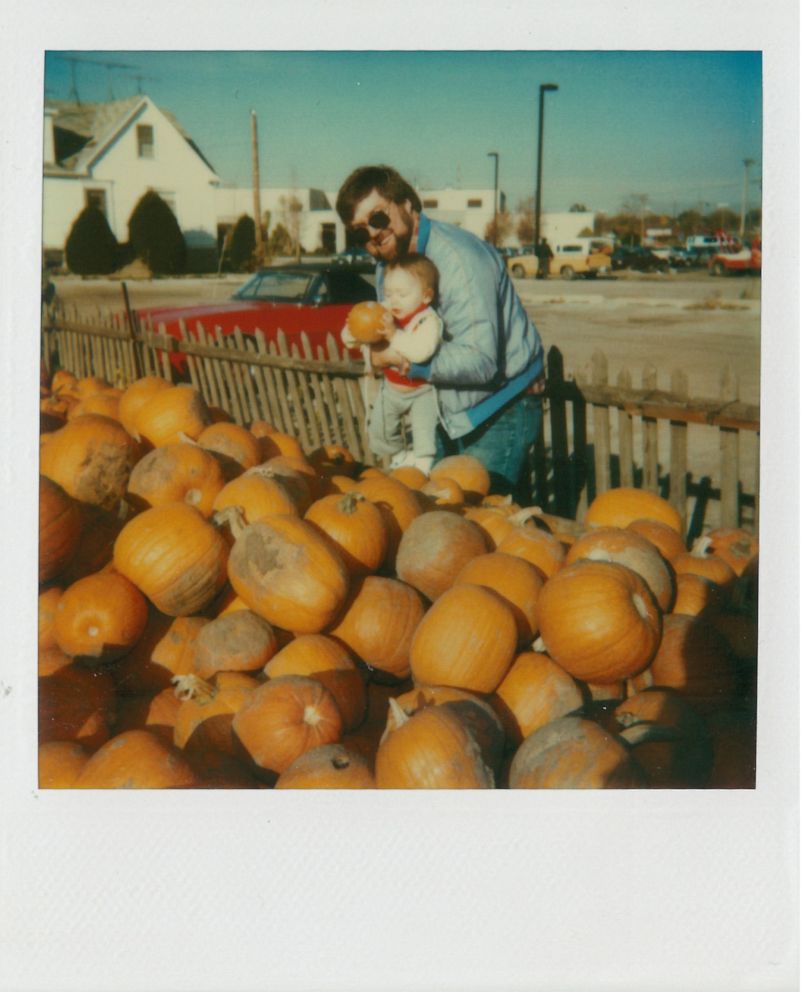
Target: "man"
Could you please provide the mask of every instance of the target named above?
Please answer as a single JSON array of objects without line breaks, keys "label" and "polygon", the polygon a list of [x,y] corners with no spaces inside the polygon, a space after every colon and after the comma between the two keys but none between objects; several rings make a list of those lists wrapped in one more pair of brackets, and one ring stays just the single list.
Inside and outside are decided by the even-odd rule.
[{"label": "man", "polygon": [[489,244],[456,226],[430,219],[424,214],[418,194],[405,179],[389,166],[365,166],[354,171],[341,186],[335,208],[352,235],[378,262],[376,280],[378,300],[383,299],[383,264],[415,252],[426,255],[439,269],[439,295],[436,308],[444,323],[443,341],[434,357],[425,364],[408,363],[390,349],[373,356],[374,367],[393,367],[414,378],[429,381],[436,387],[440,424],[437,434],[437,460],[451,454],[470,454],[481,460],[490,473],[494,493],[510,493],[519,501],[530,502],[530,481],[525,477],[527,460],[540,431],[543,382],[543,345],[510,281],[503,261]]},{"label": "man", "polygon": [[550,272],[550,262],[553,257],[553,253],[548,243],[546,238],[543,237],[536,249],[536,253],[538,260],[538,269],[536,278],[541,279],[548,279]]}]

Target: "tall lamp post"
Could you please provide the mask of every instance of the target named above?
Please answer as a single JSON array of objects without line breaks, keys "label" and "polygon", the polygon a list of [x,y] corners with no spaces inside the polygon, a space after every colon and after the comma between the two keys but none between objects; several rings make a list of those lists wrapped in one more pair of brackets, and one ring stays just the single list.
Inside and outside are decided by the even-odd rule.
[{"label": "tall lamp post", "polygon": [[739,235],[742,240],[744,238],[745,232],[747,209],[749,167],[754,164],[754,160],[746,157],[743,161],[744,169],[744,180]]},{"label": "tall lamp post", "polygon": [[496,152],[487,153],[487,155],[494,158],[494,199],[493,222],[493,245],[497,248],[498,236],[497,224],[498,204],[498,172],[499,154]]},{"label": "tall lamp post", "polygon": [[540,238],[541,194],[542,162],[543,129],[544,119],[544,96],[546,92],[554,92],[558,90],[558,85],[551,83],[539,85],[539,109],[538,132],[537,165],[535,204],[535,225],[534,236],[535,250],[539,246]]}]

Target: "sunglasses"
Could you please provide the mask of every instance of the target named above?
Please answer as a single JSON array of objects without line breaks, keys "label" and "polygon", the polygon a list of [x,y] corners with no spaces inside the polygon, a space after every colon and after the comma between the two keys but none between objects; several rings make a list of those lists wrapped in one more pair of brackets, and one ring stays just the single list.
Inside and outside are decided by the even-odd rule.
[{"label": "sunglasses", "polygon": [[390,224],[391,220],[388,214],[383,210],[375,210],[369,217],[365,225],[351,230],[351,237],[354,243],[358,245],[366,245],[373,238],[372,231],[384,231]]}]

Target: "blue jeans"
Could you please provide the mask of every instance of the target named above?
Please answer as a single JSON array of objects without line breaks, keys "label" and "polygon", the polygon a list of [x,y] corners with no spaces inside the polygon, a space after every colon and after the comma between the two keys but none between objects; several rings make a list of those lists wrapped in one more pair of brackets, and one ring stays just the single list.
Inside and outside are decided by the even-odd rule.
[{"label": "blue jeans", "polygon": [[455,440],[448,438],[440,424],[437,431],[437,444],[436,461],[453,454],[469,454],[479,459],[490,473],[492,493],[509,494],[521,505],[529,505],[531,498],[531,455],[540,432],[542,420],[542,401],[540,397],[524,393],[508,403],[472,432]]}]

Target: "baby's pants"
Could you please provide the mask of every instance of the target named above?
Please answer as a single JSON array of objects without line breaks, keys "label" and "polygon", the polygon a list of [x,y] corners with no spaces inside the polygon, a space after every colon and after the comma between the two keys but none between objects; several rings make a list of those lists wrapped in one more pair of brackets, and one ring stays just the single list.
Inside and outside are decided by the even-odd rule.
[{"label": "baby's pants", "polygon": [[413,452],[416,458],[434,456],[436,449],[435,435],[438,418],[435,388],[429,384],[410,391],[400,390],[389,385],[385,379],[381,384],[368,420],[368,433],[371,450],[378,456],[393,455],[404,449],[405,445],[401,425],[404,417],[409,416],[411,423]]}]

